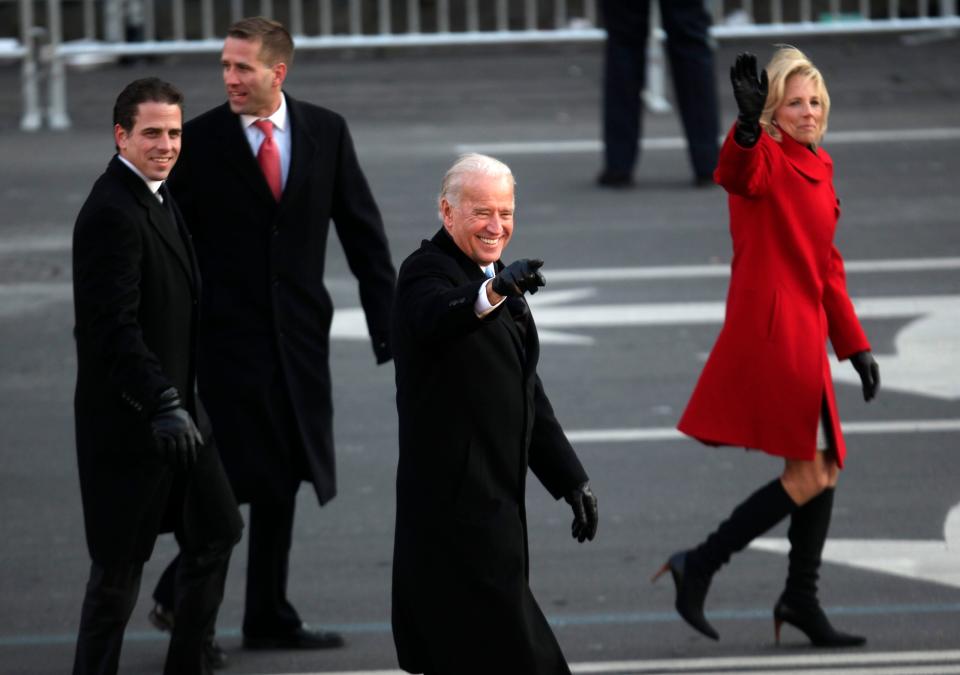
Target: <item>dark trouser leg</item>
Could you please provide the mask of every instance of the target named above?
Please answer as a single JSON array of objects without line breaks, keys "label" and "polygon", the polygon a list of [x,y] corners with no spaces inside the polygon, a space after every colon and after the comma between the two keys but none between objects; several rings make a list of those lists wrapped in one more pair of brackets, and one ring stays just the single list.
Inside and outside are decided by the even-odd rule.
[{"label": "dark trouser leg", "polygon": [[178,567],[182,555],[178,553],[171,561],[164,570],[153,592],[152,597],[156,603],[168,609],[173,609],[175,606],[175,586]]},{"label": "dark trouser leg", "polygon": [[791,546],[789,557],[789,568],[786,587],[774,609],[775,633],[778,642],[781,623],[786,622],[802,630],[816,646],[861,646],[866,640],[861,636],[844,633],[834,629],[821,609],[817,595],[817,584],[823,549],[829,528],[835,492],[834,488],[827,488],[819,495],[795,511],[792,516],[788,536]]},{"label": "dark trouser leg", "polygon": [[667,35],[667,49],[677,101],[695,175],[699,178],[711,177],[718,161],[718,109],[714,55],[709,40],[710,17],[704,6],[704,0],[661,0],[660,4],[664,29]]},{"label": "dark trouser leg", "polygon": [[93,561],[83,604],[73,671],[73,675],[113,675],[117,673],[124,632],[138,595],[143,563],[130,563],[105,566]]},{"label": "dark trouser leg", "polygon": [[281,502],[273,500],[252,501],[250,505],[248,536],[248,560],[245,613],[243,625],[244,636],[270,636],[286,633],[300,626],[301,619],[287,598],[286,594],[295,505],[295,494],[290,494],[288,500]]},{"label": "dark trouser leg", "polygon": [[639,0],[628,2],[621,0],[604,0],[603,7],[607,36],[605,48],[603,99],[603,136],[605,152],[605,168],[607,172],[629,176],[633,172],[638,158],[641,129],[641,103],[640,96],[645,80],[646,49],[648,36],[648,2]]},{"label": "dark trouser leg", "polygon": [[232,543],[209,544],[199,551],[185,551],[181,554],[176,576],[175,593],[175,622],[169,646],[165,670],[165,675],[199,675],[210,671],[203,657],[203,644],[212,637],[217,614],[223,597],[225,582]]}]

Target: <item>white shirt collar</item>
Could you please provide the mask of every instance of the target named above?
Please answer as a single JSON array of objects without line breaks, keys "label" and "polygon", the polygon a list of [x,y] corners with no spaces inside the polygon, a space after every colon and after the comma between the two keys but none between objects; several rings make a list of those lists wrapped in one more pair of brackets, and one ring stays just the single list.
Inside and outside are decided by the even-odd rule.
[{"label": "white shirt collar", "polygon": [[491,263],[485,266],[480,266],[480,268],[488,278],[495,276],[495,263]]},{"label": "white shirt collar", "polygon": [[152,180],[148,178],[127,159],[118,153],[117,157],[122,162],[142,180],[144,181],[150,192],[162,202],[162,197],[157,193],[164,181]]},{"label": "white shirt collar", "polygon": [[287,105],[285,99],[285,95],[281,91],[281,96],[280,103],[276,111],[269,116],[265,118],[253,115],[243,114],[240,115],[242,126],[245,130],[257,121],[262,119],[266,119],[272,121],[274,127],[284,132],[287,125]]}]

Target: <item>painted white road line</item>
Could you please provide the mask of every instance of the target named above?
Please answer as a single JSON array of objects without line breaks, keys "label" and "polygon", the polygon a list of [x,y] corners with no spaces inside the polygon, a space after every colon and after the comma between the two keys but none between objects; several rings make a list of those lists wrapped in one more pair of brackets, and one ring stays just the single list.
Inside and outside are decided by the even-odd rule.
[{"label": "painted white road line", "polygon": [[[960,399],[960,379],[956,375],[960,370],[960,295],[926,295],[920,296],[876,297],[854,299],[859,319],[913,319],[897,332],[894,354],[876,353],[882,369],[882,382],[887,389],[947,400]],[[596,338],[571,332],[579,329],[609,327],[698,325],[723,323],[726,305],[722,301],[605,304],[591,304],[584,301],[595,290],[588,288],[553,291],[545,290],[529,298],[543,344],[592,345]],[[331,335],[333,339],[368,340],[366,321],[361,308],[346,308],[334,312]],[[846,384],[860,385],[854,369],[830,357],[835,381]]]},{"label": "painted white road line", "polygon": [[[960,650],[922,651],[791,654],[772,656],[746,656],[634,660],[570,663],[571,671],[579,675],[608,673],[613,674],[665,672],[676,673],[689,672],[698,674],[743,672],[758,675],[769,673],[820,673],[842,673],[846,675],[863,673],[934,674],[960,672]],[[322,671],[306,674],[287,673],[283,675],[405,675],[401,670],[357,670],[353,671]]]},{"label": "painted white road line", "polygon": [[[828,539],[823,552],[823,559],[832,563],[960,588],[960,504],[956,504],[945,517],[943,539],[934,541],[914,540],[886,540]],[[781,538],[757,538],[749,546],[757,550],[787,554],[790,548],[789,540]]]},{"label": "painted white road line", "polygon": [[[594,444],[662,441],[692,440],[673,427],[648,428],[634,428],[586,429],[565,431],[566,435],[572,443]],[[914,434],[921,433],[951,433],[960,432],[960,419],[932,419],[930,420],[897,420],[866,422],[841,422],[843,433],[849,435]]]},{"label": "painted white road line", "polygon": [[[495,155],[530,154],[561,154],[598,153],[602,151],[601,140],[581,139],[534,141],[461,143],[454,146],[455,152],[459,154],[474,152]],[[952,127],[892,130],[865,130],[829,131],[823,145],[829,149],[832,145],[892,143],[960,140],[960,128]],[[661,137],[659,138],[645,138],[641,140],[643,151],[668,150],[678,150],[686,148],[686,140],[681,137]],[[725,137],[721,136],[718,140],[722,143]]]},{"label": "painted white road line", "polygon": [[[686,279],[699,278],[725,278],[730,276],[730,264],[713,264],[711,265],[684,265],[601,268],[562,269],[552,270],[547,266],[543,270],[548,282],[571,283],[602,282],[615,282],[637,280]],[[960,257],[939,257],[933,258],[858,260],[844,262],[847,274],[856,273],[916,272],[925,271],[952,270],[960,269]]]}]

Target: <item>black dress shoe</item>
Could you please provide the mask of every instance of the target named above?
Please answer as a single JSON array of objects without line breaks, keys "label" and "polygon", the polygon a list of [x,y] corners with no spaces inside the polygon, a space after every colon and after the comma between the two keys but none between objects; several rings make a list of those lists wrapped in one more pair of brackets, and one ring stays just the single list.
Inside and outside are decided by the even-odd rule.
[{"label": "black dress shoe", "polygon": [[174,624],[174,613],[172,609],[168,608],[158,602],[153,609],[149,612],[148,619],[154,627],[163,632],[172,632]]},{"label": "black dress shoe", "polygon": [[204,661],[208,667],[215,670],[219,670],[225,668],[228,664],[228,658],[226,653],[215,639],[211,639],[204,643],[203,650]]},{"label": "black dress shoe", "polygon": [[599,186],[611,188],[627,188],[633,186],[634,182],[632,176],[629,172],[625,172],[615,171],[607,169],[602,171],[597,177],[596,181]]},{"label": "black dress shoe", "polygon": [[339,633],[310,628],[305,624],[283,634],[257,636],[253,635],[243,635],[243,647],[250,650],[271,649],[328,649],[342,647],[345,643],[343,638]]}]

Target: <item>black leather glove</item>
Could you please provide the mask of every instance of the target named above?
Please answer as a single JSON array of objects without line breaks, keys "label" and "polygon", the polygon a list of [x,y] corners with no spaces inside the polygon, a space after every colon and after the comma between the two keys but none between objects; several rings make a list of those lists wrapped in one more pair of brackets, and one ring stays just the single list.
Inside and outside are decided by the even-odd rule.
[{"label": "black leather glove", "polygon": [[536,293],[539,288],[545,285],[545,279],[539,269],[544,264],[543,260],[535,259],[520,259],[503,268],[493,279],[492,284],[493,291],[502,296],[521,296],[528,291],[532,294]]},{"label": "black leather glove", "polygon": [[596,534],[598,525],[598,510],[597,499],[591,490],[588,483],[584,483],[566,496],[565,500],[571,505],[574,515],[574,519],[572,523],[572,536],[582,543],[585,539],[592,540]]},{"label": "black leather glove", "polygon": [[879,366],[870,351],[861,351],[850,356],[851,363],[861,379],[864,400],[868,402],[874,398],[879,391],[880,387],[880,381]]},{"label": "black leather glove", "polygon": [[150,419],[150,425],[156,450],[168,463],[187,469],[195,464],[198,452],[203,443],[202,436],[190,415],[182,406],[178,391],[171,386],[160,394],[160,403]]},{"label": "black leather glove", "polygon": [[745,52],[738,55],[734,64],[729,71],[734,94],[739,112],[734,137],[737,143],[743,147],[753,147],[759,139],[761,131],[759,120],[767,99],[768,89],[768,80],[766,71],[762,69],[758,80],[757,73],[757,63],[755,55]]}]

